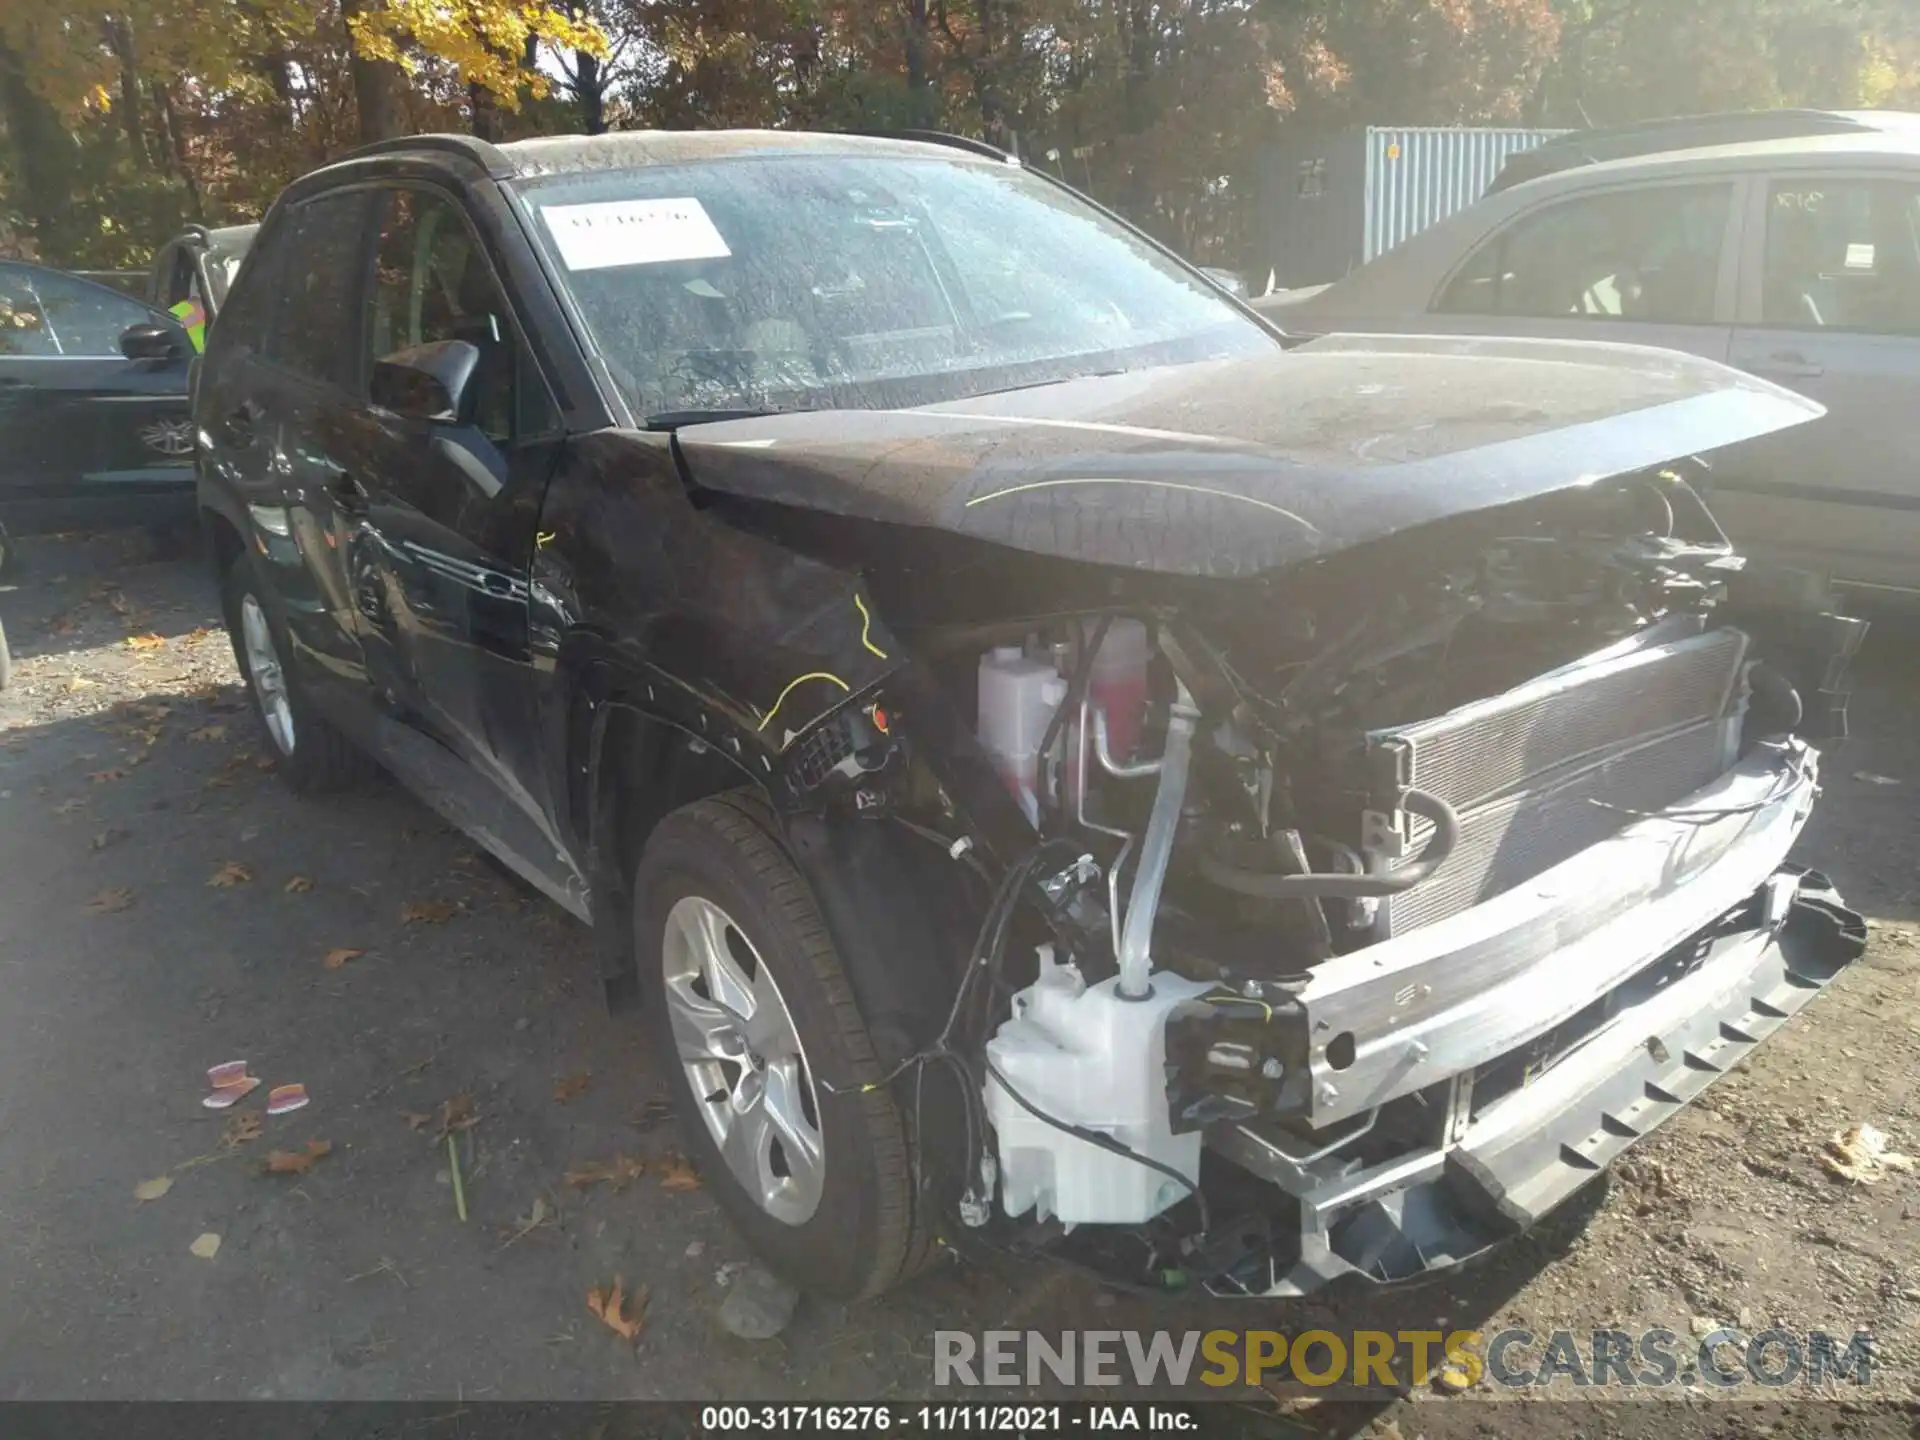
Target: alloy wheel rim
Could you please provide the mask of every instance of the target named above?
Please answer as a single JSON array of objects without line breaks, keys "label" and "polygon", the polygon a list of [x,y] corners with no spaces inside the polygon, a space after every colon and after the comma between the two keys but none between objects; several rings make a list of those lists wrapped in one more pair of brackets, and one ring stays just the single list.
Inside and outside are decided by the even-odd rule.
[{"label": "alloy wheel rim", "polygon": [[295,733],[285,674],[263,609],[253,594],[246,594],[241,601],[241,629],[249,676],[263,720],[272,740],[283,755],[291,755],[294,749]]},{"label": "alloy wheel rim", "polygon": [[661,948],[666,1001],[675,1047],[704,1123],[735,1180],[765,1213],[789,1225],[802,1225],[815,1213],[823,1191],[825,1159],[814,1082],[793,1017],[771,973],[746,935],[723,909],[700,896],[686,896],[669,910]]}]

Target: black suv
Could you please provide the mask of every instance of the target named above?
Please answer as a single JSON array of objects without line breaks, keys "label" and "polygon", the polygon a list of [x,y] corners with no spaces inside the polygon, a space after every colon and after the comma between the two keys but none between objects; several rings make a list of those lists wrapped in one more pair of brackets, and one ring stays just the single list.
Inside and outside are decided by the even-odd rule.
[{"label": "black suv", "polygon": [[1687,482],[1691,455],[1812,417],[1817,407],[1734,370],[1662,351],[1511,340],[1326,338],[1296,349],[1208,279],[1061,185],[979,146],[825,135],[709,132],[515,142],[420,136],[363,151],[297,182],[274,204],[209,342],[196,399],[201,493],[237,654],[287,779],[303,791],[349,782],[377,761],[587,926],[610,997],[641,996],[697,1163],[767,1260],[810,1288],[873,1294],[949,1244],[1066,1255],[1129,1283],[1284,1296],[1346,1278],[1393,1282],[1459,1261],[1540,1218],[1781,1023],[1859,950],[1860,927],[1820,877],[1789,866],[1862,628],[1784,577],[1749,577]]}]

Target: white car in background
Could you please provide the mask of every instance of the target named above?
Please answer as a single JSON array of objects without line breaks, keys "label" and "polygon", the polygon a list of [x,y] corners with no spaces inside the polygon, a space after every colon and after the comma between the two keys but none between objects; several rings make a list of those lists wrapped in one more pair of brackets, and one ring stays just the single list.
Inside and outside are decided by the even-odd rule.
[{"label": "white car in background", "polygon": [[1879,115],[1858,132],[1714,145],[1575,166],[1494,193],[1333,284],[1276,293],[1253,304],[1289,333],[1376,332],[1575,338],[1671,348],[1725,362],[1801,392],[1827,407],[1825,418],[1710,457],[1714,512],[1745,551],[1813,571],[1847,587],[1920,592],[1920,116]]}]

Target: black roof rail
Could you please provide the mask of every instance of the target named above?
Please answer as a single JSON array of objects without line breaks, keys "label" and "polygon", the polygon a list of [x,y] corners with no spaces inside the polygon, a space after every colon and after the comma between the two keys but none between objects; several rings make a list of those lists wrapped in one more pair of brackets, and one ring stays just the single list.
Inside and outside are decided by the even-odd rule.
[{"label": "black roof rail", "polygon": [[857,132],[874,138],[902,140],[939,145],[1011,164],[1021,164],[1019,157],[1008,151],[982,140],[941,131],[922,129],[898,129]]},{"label": "black roof rail", "polygon": [[426,150],[457,155],[481,165],[495,179],[508,178],[516,172],[511,160],[496,145],[476,137],[452,133],[426,133],[386,138],[358,147],[338,157],[335,163],[385,154]]},{"label": "black roof rail", "polygon": [[1536,147],[1510,155],[1488,191],[1494,194],[1524,181],[1584,165],[1675,150],[1773,139],[1876,132],[1877,126],[1857,116],[1828,110],[1784,108],[1766,111],[1724,112],[1674,117],[1573,132],[1551,138]]}]

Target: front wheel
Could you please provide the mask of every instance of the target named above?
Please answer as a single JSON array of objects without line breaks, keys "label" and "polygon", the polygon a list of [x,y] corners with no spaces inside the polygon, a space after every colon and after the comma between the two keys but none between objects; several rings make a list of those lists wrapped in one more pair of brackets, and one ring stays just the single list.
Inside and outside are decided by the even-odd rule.
[{"label": "front wheel", "polygon": [[738,793],[697,802],[664,818],[649,839],[635,879],[636,952],[658,1043],[670,1058],[685,1139],[716,1197],[765,1263],[802,1289],[844,1300],[877,1294],[924,1263],[928,1243],[918,1215],[902,1115],[880,1080],[882,1072],[835,949],[805,882],[773,833],[770,815],[752,799]]},{"label": "front wheel", "polygon": [[250,557],[242,553],[228,570],[223,589],[225,619],[237,662],[282,776],[293,789],[306,794],[347,788],[363,780],[372,770],[371,762],[306,700],[287,664],[291,646]]}]

